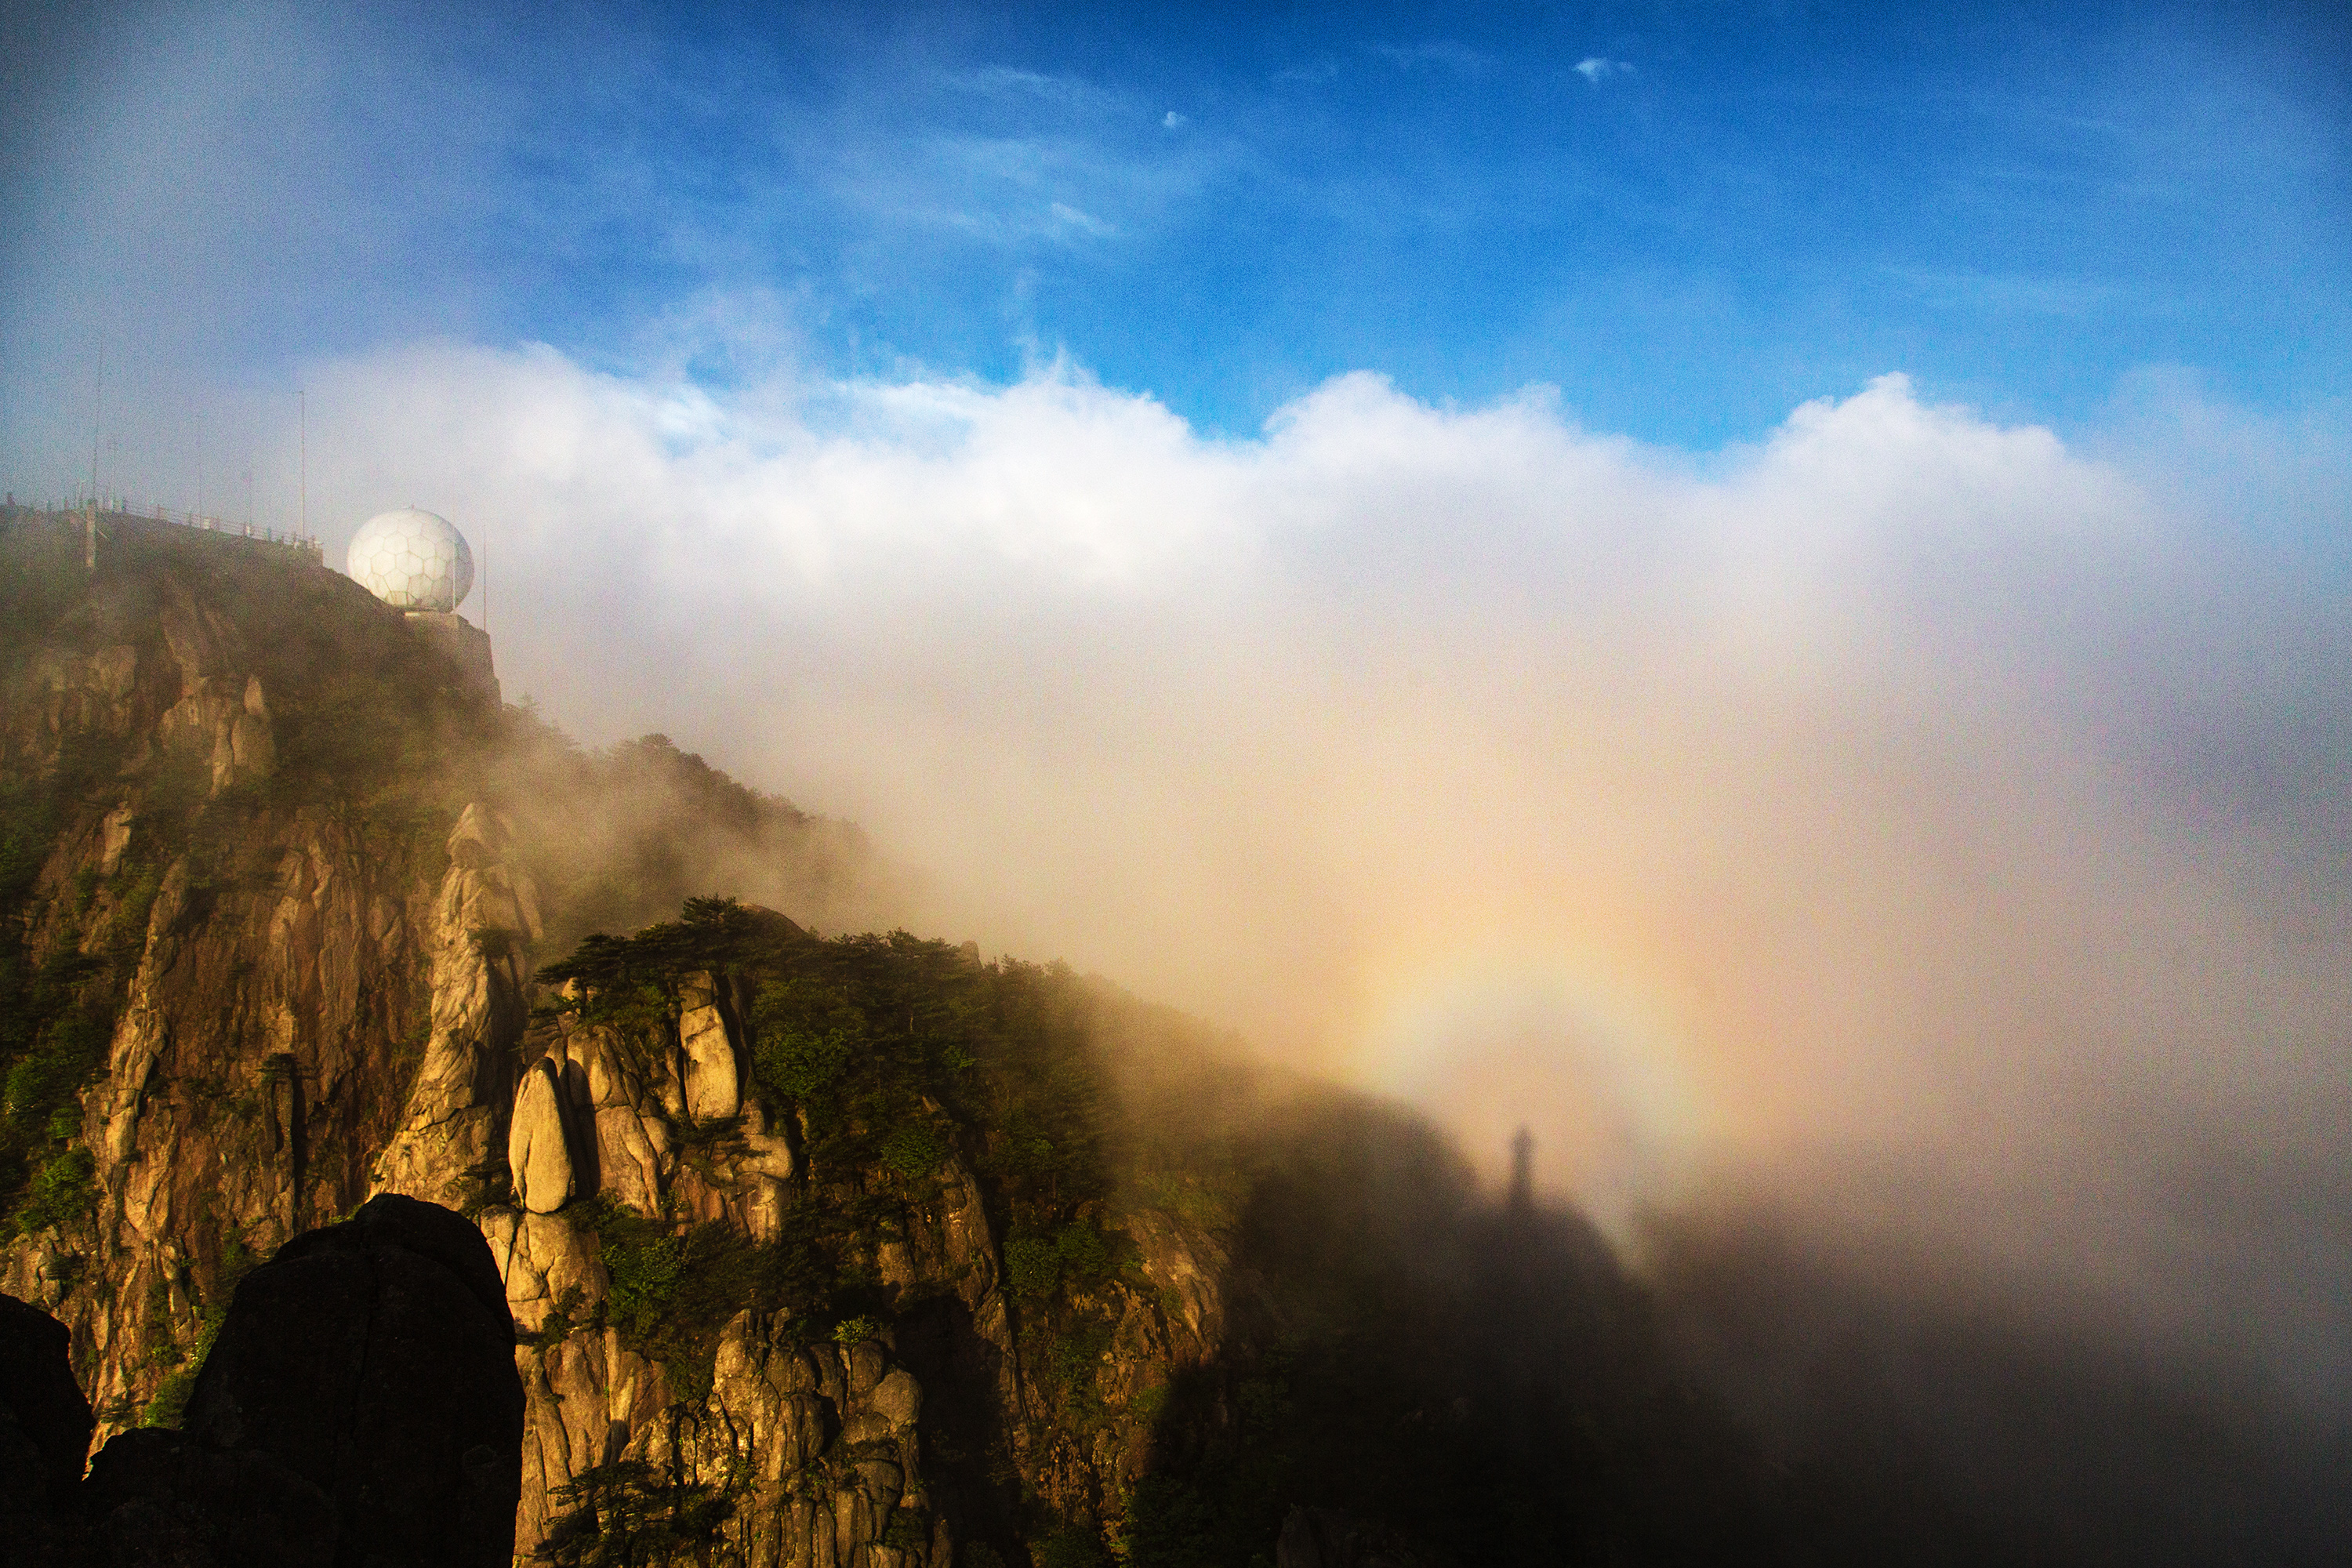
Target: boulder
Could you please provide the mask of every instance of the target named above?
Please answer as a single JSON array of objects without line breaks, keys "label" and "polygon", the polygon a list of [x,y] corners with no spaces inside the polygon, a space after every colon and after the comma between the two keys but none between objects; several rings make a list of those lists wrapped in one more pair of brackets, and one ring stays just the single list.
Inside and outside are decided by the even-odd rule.
[{"label": "boulder", "polygon": [[879,1380],[869,1395],[868,1404],[897,1431],[914,1427],[920,1410],[921,1390],[914,1377],[903,1368],[893,1368]]},{"label": "boulder", "polygon": [[382,1565],[465,1564],[505,1568],[512,1557],[524,1403],[503,1284],[488,1244],[474,1226],[449,1209],[387,1194],[373,1199],[349,1222],[304,1234],[243,1280],[189,1401],[184,1430],[190,1444],[263,1454],[331,1500],[337,1522],[337,1563]]},{"label": "boulder", "polygon": [[555,1064],[544,1056],[524,1073],[517,1096],[510,1122],[509,1161],[514,1193],[520,1205],[535,1215],[551,1215],[579,1194],[565,1122],[562,1087]]},{"label": "boulder", "polygon": [[679,1021],[686,1111],[698,1121],[734,1117],[741,1109],[740,1080],[735,1049],[719,1007],[708,1004],[683,1008]]}]

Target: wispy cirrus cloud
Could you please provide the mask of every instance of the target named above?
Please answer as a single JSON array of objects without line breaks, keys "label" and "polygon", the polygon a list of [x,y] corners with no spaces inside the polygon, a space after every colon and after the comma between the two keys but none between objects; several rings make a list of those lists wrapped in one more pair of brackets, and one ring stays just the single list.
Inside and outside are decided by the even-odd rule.
[{"label": "wispy cirrus cloud", "polygon": [[1598,56],[1586,58],[1572,68],[1589,82],[1596,86],[1606,80],[1619,77],[1635,74],[1635,68],[1630,63]]},{"label": "wispy cirrus cloud", "polygon": [[1125,101],[1122,96],[1084,78],[1004,66],[992,66],[975,69],[942,73],[940,79],[945,85],[961,91],[1000,100],[1021,100],[1091,111],[1116,108]]},{"label": "wispy cirrus cloud", "polygon": [[1055,202],[1050,205],[1050,212],[1055,221],[1066,228],[1097,237],[1109,237],[1118,232],[1114,226],[1063,202]]},{"label": "wispy cirrus cloud", "polygon": [[837,172],[843,195],[895,222],[953,228],[992,247],[1016,247],[1040,240],[1063,241],[1076,234],[1099,239],[1151,229],[1214,175],[1203,155],[1171,143],[1164,134],[1154,140],[1171,150],[1111,143],[1089,136],[1055,134],[938,136],[927,139],[915,158],[900,151],[886,162],[849,161]]}]

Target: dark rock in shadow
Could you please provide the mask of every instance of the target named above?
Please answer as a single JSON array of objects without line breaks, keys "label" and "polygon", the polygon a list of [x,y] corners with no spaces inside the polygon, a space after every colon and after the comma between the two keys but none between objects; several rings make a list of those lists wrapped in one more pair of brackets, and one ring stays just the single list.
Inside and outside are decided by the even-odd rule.
[{"label": "dark rock in shadow", "polygon": [[70,1368],[68,1331],[47,1313],[11,1296],[0,1295],[0,1470],[7,1473],[5,1500],[21,1505],[69,1509],[79,1479],[95,1419]]},{"label": "dark rock in shadow", "polygon": [[370,1201],[352,1220],[299,1237],[243,1280],[188,1405],[184,1432],[194,1445],[267,1455],[333,1503],[340,1564],[509,1564],[520,1489],[524,1396],[513,1361],[513,1328],[488,1246],[470,1222],[440,1206],[387,1194]]},{"label": "dark rock in shadow", "polygon": [[84,1488],[84,1510],[97,1527],[110,1568],[328,1568],[338,1562],[336,1506],[320,1489],[266,1451],[214,1448],[175,1431],[147,1429],[120,1434],[96,1457]]},{"label": "dark rock in shadow", "polygon": [[1386,1527],[1335,1510],[1294,1507],[1286,1520],[1277,1545],[1276,1568],[1424,1568],[1430,1559]]},{"label": "dark rock in shadow", "polygon": [[0,1555],[11,1563],[175,1568],[509,1568],[520,1489],[524,1396],[514,1362],[513,1329],[488,1243],[467,1220],[436,1205],[383,1194],[344,1223],[299,1236],[242,1281],[195,1384],[184,1429],[119,1433],[80,1475],[93,1419],[69,1369],[66,1329],[37,1308],[0,1296]]}]

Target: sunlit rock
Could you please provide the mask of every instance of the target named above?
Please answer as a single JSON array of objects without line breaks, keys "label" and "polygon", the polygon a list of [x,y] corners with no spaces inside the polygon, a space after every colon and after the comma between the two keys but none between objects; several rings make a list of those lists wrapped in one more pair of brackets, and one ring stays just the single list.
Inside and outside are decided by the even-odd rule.
[{"label": "sunlit rock", "polygon": [[679,1025],[684,1101],[687,1113],[698,1121],[736,1116],[742,1107],[737,1050],[708,974],[689,976],[681,987]]},{"label": "sunlit rock", "polygon": [[553,1063],[543,1058],[525,1072],[514,1106],[509,1135],[509,1164],[517,1202],[535,1215],[551,1215],[578,1194],[564,1120],[561,1082]]},{"label": "sunlit rock", "polygon": [[539,1334],[569,1297],[575,1310],[584,1310],[604,1297],[610,1283],[593,1239],[583,1236],[562,1218],[502,1207],[485,1209],[478,1222],[500,1270],[509,1311],[520,1330]]}]

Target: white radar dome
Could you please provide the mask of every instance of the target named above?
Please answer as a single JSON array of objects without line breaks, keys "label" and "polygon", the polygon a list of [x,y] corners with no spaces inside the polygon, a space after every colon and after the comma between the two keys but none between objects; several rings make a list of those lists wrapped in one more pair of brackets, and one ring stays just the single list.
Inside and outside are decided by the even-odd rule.
[{"label": "white radar dome", "polygon": [[450,613],[464,600],[473,584],[474,564],[468,542],[448,521],[435,514],[413,508],[383,512],[363,524],[352,539],[347,556],[348,574],[389,605],[404,610]]}]

